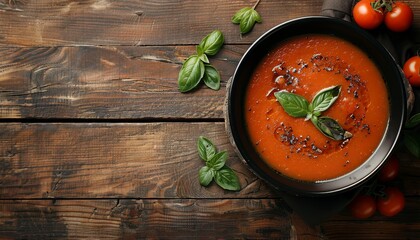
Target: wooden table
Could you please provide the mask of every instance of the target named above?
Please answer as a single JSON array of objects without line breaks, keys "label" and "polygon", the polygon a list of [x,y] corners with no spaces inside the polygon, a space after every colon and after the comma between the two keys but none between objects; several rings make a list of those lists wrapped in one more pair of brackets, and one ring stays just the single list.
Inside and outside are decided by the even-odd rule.
[{"label": "wooden table", "polygon": [[[385,218],[378,214],[367,220],[356,220],[345,210],[319,226],[309,226],[282,200],[282,196],[252,174],[235,154],[224,130],[223,104],[226,92],[225,85],[248,46],[265,31],[278,24],[296,17],[319,14],[323,0],[262,0],[257,9],[264,19],[250,34],[241,36],[237,25],[231,24],[230,17],[240,8],[253,5],[254,1],[224,0],[205,1],[139,0],[92,0],[80,1],[58,0],[2,0],[0,6],[0,239],[208,239],[420,239],[420,161],[403,152],[399,153],[401,160],[400,182],[407,201],[405,210],[395,217]],[[202,86],[196,91],[182,95],[177,89],[177,78],[182,62],[195,51],[195,46],[203,37],[215,29],[220,29],[225,35],[225,47],[210,61],[221,72],[222,90],[214,91]],[[222,150],[227,150],[230,156],[227,164],[238,174],[242,188],[239,192],[223,191],[214,184],[207,188],[200,186],[197,171],[203,166],[196,149],[196,142],[200,134],[210,139]],[[420,43],[420,1],[407,0],[416,15],[411,39]]]}]

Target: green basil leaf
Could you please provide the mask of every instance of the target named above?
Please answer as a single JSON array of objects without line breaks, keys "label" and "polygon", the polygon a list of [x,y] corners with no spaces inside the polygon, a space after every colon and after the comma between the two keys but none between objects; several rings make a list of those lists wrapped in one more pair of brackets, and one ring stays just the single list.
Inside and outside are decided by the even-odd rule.
[{"label": "green basil leaf", "polygon": [[309,104],[307,100],[301,96],[300,96],[296,94],[290,93],[284,90],[274,93],[274,94],[279,103],[281,104],[286,113],[293,117],[306,117],[310,112],[308,108]]},{"label": "green basil leaf", "polygon": [[196,48],[197,55],[199,56],[204,54],[204,52],[203,48],[199,45],[197,45]]},{"label": "green basil leaf", "polygon": [[247,7],[245,7],[236,12],[232,18],[231,19],[232,23],[236,24],[240,24],[241,20],[243,19],[243,15],[247,12],[253,8]]},{"label": "green basil leaf", "polygon": [[215,170],[219,170],[224,166],[226,161],[228,157],[228,155],[226,151],[223,151],[216,154],[207,162],[207,166],[214,169]]},{"label": "green basil leaf", "polygon": [[208,167],[209,166],[203,166],[199,171],[199,181],[202,186],[208,186],[209,184],[213,179],[215,174],[214,175],[214,170]]},{"label": "green basil leaf", "polygon": [[414,115],[406,122],[405,127],[408,128],[412,128],[418,126],[420,123],[420,113],[418,113]]},{"label": "green basil leaf", "polygon": [[206,65],[205,68],[205,73],[203,77],[203,80],[206,85],[210,88],[214,90],[219,90],[220,88],[220,81],[221,81],[219,72],[212,66],[210,65]]},{"label": "green basil leaf", "polygon": [[211,141],[206,138],[202,136],[200,136],[197,143],[198,151],[200,158],[207,162],[208,161],[213,158],[217,151],[216,147],[214,145]]},{"label": "green basil leaf", "polygon": [[240,190],[241,187],[237,176],[233,170],[226,166],[224,166],[224,167],[217,171],[215,173],[214,179],[219,186],[226,190],[230,190],[235,191]]},{"label": "green basil leaf", "polygon": [[221,31],[220,30],[216,30],[214,31],[203,38],[199,45],[203,50],[205,54],[210,55],[210,56],[214,55],[219,51],[222,46],[224,42],[224,37]]},{"label": "green basil leaf", "polygon": [[192,55],[194,56],[191,56],[184,62],[182,67],[179,73],[178,80],[178,86],[180,91],[182,92],[186,92],[191,90],[198,85],[204,74],[205,69],[204,64],[197,55]]},{"label": "green basil leaf", "polygon": [[410,131],[405,131],[404,134],[404,144],[408,151],[417,158],[420,159],[420,136],[418,133]]},{"label": "green basil leaf", "polygon": [[323,89],[317,93],[311,103],[311,105],[310,109],[314,112],[320,113],[327,110],[337,99],[341,91],[341,86],[334,86],[327,88]]},{"label": "green basil leaf", "polygon": [[241,34],[245,34],[251,31],[254,26],[256,22],[262,22],[261,17],[257,11],[251,8],[247,11],[243,13],[242,18],[240,22],[240,30]]},{"label": "green basil leaf", "polygon": [[197,45],[196,48],[197,54],[200,59],[201,60],[205,63],[209,63],[209,60],[207,56],[204,52],[204,51],[201,46]]},{"label": "green basil leaf", "polygon": [[327,117],[320,117],[312,116],[311,120],[314,125],[326,136],[334,140],[344,140],[352,137],[352,134],[341,127],[338,122],[331,118]]},{"label": "green basil leaf", "polygon": [[252,13],[253,19],[254,17],[255,22],[260,23],[262,22],[262,19],[259,13],[254,9],[253,9]]},{"label": "green basil leaf", "polygon": [[209,63],[209,60],[206,54],[203,54],[199,56],[200,60],[204,62],[205,63]]}]

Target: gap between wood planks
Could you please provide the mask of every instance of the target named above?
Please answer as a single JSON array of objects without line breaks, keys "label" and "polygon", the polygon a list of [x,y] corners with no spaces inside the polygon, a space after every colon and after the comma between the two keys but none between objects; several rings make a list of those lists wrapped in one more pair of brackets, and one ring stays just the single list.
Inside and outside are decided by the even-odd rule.
[{"label": "gap between wood planks", "polygon": [[4,118],[0,119],[0,123],[157,123],[161,122],[166,123],[171,123],[171,122],[175,123],[179,122],[182,123],[195,122],[199,123],[212,122],[224,122],[224,118],[150,118],[134,119],[130,118],[118,119],[98,119],[94,118],[88,119],[82,118],[84,119],[66,118],[25,118],[21,119],[15,118]]}]

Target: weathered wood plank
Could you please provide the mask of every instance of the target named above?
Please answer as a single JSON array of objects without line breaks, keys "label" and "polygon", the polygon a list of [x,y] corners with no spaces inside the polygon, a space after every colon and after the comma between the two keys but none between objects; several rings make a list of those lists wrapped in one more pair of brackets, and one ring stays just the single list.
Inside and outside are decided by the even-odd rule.
[{"label": "weathered wood plank", "polygon": [[[0,118],[52,118],[129,119],[170,118],[180,119],[223,118],[223,102],[226,94],[224,86],[220,91],[213,91],[203,86],[199,90],[191,93],[183,94],[178,91],[177,79],[182,63],[189,55],[194,54],[196,50],[194,46],[161,47],[64,47],[42,48],[0,48]],[[220,71],[223,87],[232,74],[239,60],[248,46],[225,46],[219,54],[209,60]]]},{"label": "weathered wood plank", "polygon": [[[157,198],[249,198],[275,196],[267,186],[253,175],[234,153],[225,133],[223,123],[155,123],[133,124],[103,123],[33,124],[1,123],[0,131],[0,199],[37,198],[90,198],[113,197]],[[197,154],[196,141],[200,135],[208,137],[222,150],[227,150],[230,157],[227,164],[237,172],[242,188],[239,192],[224,191],[214,184],[207,188],[199,186],[198,171],[204,164]]]},{"label": "weathered wood plank", "polygon": [[0,236],[13,239],[54,239],[58,238],[75,239],[132,239],[147,238],[160,239],[164,238],[179,239],[415,239],[419,236],[420,222],[418,208],[420,201],[419,197],[407,199],[407,209],[393,218],[387,218],[377,215],[368,220],[355,220],[344,213],[337,215],[332,219],[316,227],[309,227],[279,199],[158,199],[72,200],[0,200]]},{"label": "weathered wood plank", "polygon": [[[37,198],[53,197],[58,198],[90,198],[113,197],[152,198],[236,198],[279,197],[265,184],[256,178],[236,156],[226,136],[223,123],[131,123],[127,124],[113,123],[43,123],[35,124],[1,123],[0,128],[0,199]],[[238,173],[242,187],[240,192],[229,192],[221,190],[215,184],[208,188],[201,187],[198,182],[198,170],[205,164],[199,159],[196,147],[196,140],[200,135],[207,136],[222,150],[227,150],[230,157],[228,164]],[[415,161],[403,160],[400,177],[406,196],[419,196],[418,188],[420,169],[420,165]]]},{"label": "weathered wood plank", "polygon": [[[236,239],[240,238],[251,239],[288,239],[291,235],[296,236],[308,234],[308,232],[296,232],[302,227],[292,225],[292,215],[280,200],[249,200],[245,199],[221,200],[196,200],[192,199],[176,200],[128,200],[62,200],[52,201],[48,200],[28,201],[0,201],[0,236],[18,239],[50,239],[56,237],[70,239],[162,239]],[[317,234],[314,229],[311,234]]]},{"label": "weathered wood plank", "polygon": [[227,43],[250,43],[267,30],[280,23],[296,17],[319,14],[323,0],[304,0],[297,2],[293,0],[287,0],[279,2],[275,0],[267,0],[260,3],[257,10],[262,14],[263,23],[258,25],[251,34],[241,37],[238,26],[231,23],[231,18],[236,11],[246,6],[251,6],[256,2],[239,0],[229,1],[222,0],[210,1],[201,1],[187,0],[183,1],[161,0],[128,0],[124,1],[106,0],[88,0],[84,1],[68,0],[61,0],[51,1],[47,0],[29,1],[13,0],[14,4],[6,4],[4,0],[0,5],[0,44],[19,46],[48,46],[81,45],[164,45],[197,44],[203,36],[215,29],[219,29],[225,34]]},{"label": "weathered wood plank", "polygon": [[355,219],[347,212],[342,212],[321,225],[321,230],[327,239],[341,239],[345,240],[349,239],[376,239],[380,240],[409,239],[417,239],[420,235],[420,199],[417,197],[413,198],[409,196],[406,200],[406,205],[404,211],[393,217],[384,217],[377,213],[372,217],[366,220],[361,220]]}]

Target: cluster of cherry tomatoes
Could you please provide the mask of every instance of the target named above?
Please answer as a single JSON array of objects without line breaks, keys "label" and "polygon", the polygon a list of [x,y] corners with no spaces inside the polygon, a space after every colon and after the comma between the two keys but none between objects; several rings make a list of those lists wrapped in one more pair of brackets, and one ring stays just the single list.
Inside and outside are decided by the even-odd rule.
[{"label": "cluster of cherry tomatoes", "polygon": [[[389,0],[361,0],[353,7],[353,17],[356,23],[362,28],[370,30],[377,28],[383,23],[390,30],[394,32],[403,32],[407,30],[411,27],[413,20],[413,12],[410,6],[404,2]],[[416,87],[420,87],[420,56],[416,55],[406,61],[403,68],[406,77],[412,86]]]},{"label": "cluster of cherry tomatoes", "polygon": [[349,208],[352,216],[362,219],[368,218],[375,214],[377,210],[381,215],[389,217],[393,216],[402,211],[405,205],[405,197],[398,187],[392,186],[387,184],[393,181],[397,177],[399,170],[399,162],[397,156],[391,156],[380,170],[377,177],[378,184],[375,182],[369,190],[360,194],[350,203]]},{"label": "cluster of cherry tomatoes", "polygon": [[413,20],[413,12],[410,6],[403,2],[390,0],[361,0],[354,6],[353,11],[353,17],[356,23],[361,27],[370,30],[379,27],[383,22],[389,30],[396,32],[403,32],[409,29],[412,24]]}]

